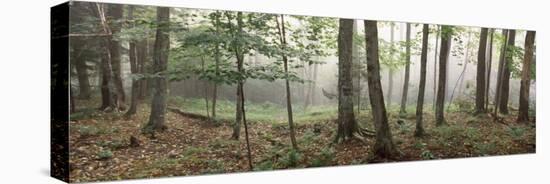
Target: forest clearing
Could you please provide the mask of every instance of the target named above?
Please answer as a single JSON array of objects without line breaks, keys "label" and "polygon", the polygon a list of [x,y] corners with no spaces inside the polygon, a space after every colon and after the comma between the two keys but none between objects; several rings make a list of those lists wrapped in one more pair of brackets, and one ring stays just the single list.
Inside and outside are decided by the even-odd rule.
[{"label": "forest clearing", "polygon": [[228,11],[80,2],[71,4],[70,81],[69,163],[70,181],[81,182],[255,171],[425,160],[536,153],[536,56],[535,31],[524,30],[349,19]]}]

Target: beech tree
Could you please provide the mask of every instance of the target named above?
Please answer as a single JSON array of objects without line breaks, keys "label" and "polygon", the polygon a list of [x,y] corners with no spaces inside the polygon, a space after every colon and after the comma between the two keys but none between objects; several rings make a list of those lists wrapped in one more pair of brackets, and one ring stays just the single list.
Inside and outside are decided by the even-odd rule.
[{"label": "beech tree", "polygon": [[410,72],[410,66],[411,58],[410,60],[411,54],[411,27],[410,23],[406,23],[406,33],[405,50],[406,48],[405,55],[405,75],[403,84],[402,99],[401,97],[400,115],[402,116],[406,113],[406,109],[408,93],[409,84]]},{"label": "beech tree", "polygon": [[511,72],[510,68],[512,67],[513,57],[513,56],[510,51],[510,50],[514,48],[515,39],[516,31],[514,30],[509,30],[508,33],[506,48],[504,59],[505,59],[503,67],[503,72],[501,76],[502,77],[501,88],[500,100],[499,105],[500,113],[504,114],[508,114],[508,107],[510,82]]},{"label": "beech tree", "polygon": [[153,56],[153,72],[154,76],[152,80],[152,89],[153,93],[151,105],[151,111],[148,122],[143,128],[143,132],[147,133],[151,133],[155,131],[166,129],[165,119],[167,96],[167,81],[166,77],[167,63],[170,46],[170,37],[169,33],[170,23],[170,8],[166,7],[157,7],[157,24]]},{"label": "beech tree", "polygon": [[354,113],[353,95],[352,66],[353,36],[353,29],[354,19],[340,19],[339,22],[338,45],[338,126],[336,138],[336,141],[342,140],[346,140],[353,137],[358,132],[358,128]]},{"label": "beech tree", "polygon": [[428,23],[423,25],[422,38],[421,58],[420,60],[421,64],[420,71],[420,79],[418,97],[416,111],[416,123],[415,136],[417,137],[421,137],[424,135],[423,120],[423,110],[425,93],[426,79],[427,54],[428,50],[429,31],[429,27]]},{"label": "beech tree", "polygon": [[378,34],[377,21],[364,20],[367,61],[367,74],[369,94],[370,101],[376,132],[376,139],[373,152],[377,157],[388,158],[394,156],[396,153],[396,148],[393,142],[391,131],[389,127],[387,114],[382,91],[382,87],[380,81],[380,68],[378,44]]},{"label": "beech tree", "polygon": [[441,28],[441,43],[439,55],[439,73],[437,89],[436,105],[436,109],[435,113],[436,117],[436,126],[440,126],[445,124],[444,111],[445,96],[446,96],[447,61],[449,56],[453,33],[453,26],[443,25]]},{"label": "beech tree", "polygon": [[525,42],[525,49],[521,77],[520,95],[519,100],[519,110],[517,120],[517,122],[529,122],[529,94],[531,82],[531,76],[532,70],[531,66],[534,59],[535,45],[534,47],[535,41],[535,37],[536,31],[527,31]]},{"label": "beech tree", "polygon": [[476,114],[483,113],[486,111],[485,106],[485,100],[486,94],[485,96],[486,89],[485,91],[486,83],[486,50],[487,42],[488,28],[481,28],[480,39],[479,43],[478,56],[477,70],[476,81],[476,96],[475,105],[476,107],[475,112]]}]

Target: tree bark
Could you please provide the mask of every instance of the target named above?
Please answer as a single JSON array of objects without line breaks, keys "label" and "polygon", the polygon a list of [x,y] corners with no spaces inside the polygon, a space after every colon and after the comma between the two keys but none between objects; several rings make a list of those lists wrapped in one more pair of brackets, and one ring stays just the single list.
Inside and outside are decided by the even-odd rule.
[{"label": "tree bark", "polygon": [[490,29],[488,48],[487,59],[486,65],[487,65],[486,84],[486,86],[485,91],[486,89],[485,96],[486,94],[485,101],[485,109],[488,110],[489,101],[490,83],[492,66],[493,42],[494,29]]},{"label": "tree bark", "polygon": [[[139,80],[132,78],[132,84],[131,97],[130,106],[128,110],[125,115],[127,116],[131,116],[135,114],[136,114],[137,106],[137,99],[139,87]],[[129,58],[131,73],[133,74],[137,74],[138,72],[138,65],[137,58],[136,45],[135,40],[130,40],[129,43]],[[128,6],[128,15],[127,17],[129,21],[133,21],[133,16],[134,6],[129,5],[131,6]]]},{"label": "tree bark", "polygon": [[[239,110],[240,109],[244,109],[243,104],[244,106],[244,103],[243,90],[239,90],[243,88],[244,82],[245,81],[240,80],[237,84],[237,88],[236,111],[236,118],[235,123],[233,129],[232,139],[238,140],[240,135],[240,126],[243,120],[243,111]],[[238,44],[234,44],[234,51],[237,62],[237,68],[238,72],[243,73],[244,71],[243,65],[244,63],[244,55],[241,49],[242,49],[242,45]],[[237,31],[239,35],[241,34],[243,30],[242,31],[243,21],[242,12],[238,12],[237,15]],[[233,29],[232,27],[229,29]]]},{"label": "tree bark", "polygon": [[170,45],[169,33],[170,23],[169,21],[170,17],[170,8],[166,7],[157,7],[157,20],[158,26],[156,30],[156,35],[153,54],[153,73],[157,75],[152,81],[153,97],[151,105],[151,112],[149,120],[143,130],[147,133],[166,129],[165,121],[167,90],[167,82],[166,77],[167,63]]},{"label": "tree bark", "polygon": [[527,31],[525,42],[525,47],[522,70],[521,84],[520,88],[519,107],[517,122],[521,123],[529,121],[529,97],[531,73],[531,65],[534,58],[533,54],[535,49],[534,47],[535,39],[535,31]]},{"label": "tree bark", "polygon": [[[505,58],[504,69],[502,77],[503,77],[502,81],[501,92],[499,107],[501,113],[504,114],[508,114],[509,88],[510,79],[511,73],[510,69],[512,65],[513,59],[511,55],[510,54],[506,54],[504,58]],[[506,48],[507,50],[514,46],[515,40],[516,31],[514,30],[509,30],[508,33],[507,47]]]},{"label": "tree bark", "polygon": [[376,132],[376,141],[374,147],[374,151],[375,156],[383,158],[390,158],[396,154],[396,148],[393,142],[391,131],[389,127],[388,121],[380,79],[380,69],[378,43],[377,21],[364,20],[365,28],[366,51],[367,55],[367,68],[368,74],[367,74],[369,93],[370,102],[373,115]]},{"label": "tree bark", "polygon": [[476,76],[476,88],[475,113],[478,114],[484,113],[486,112],[485,105],[485,100],[486,94],[485,96],[486,78],[485,80],[486,74],[486,62],[485,64],[486,56],[486,51],[488,31],[488,28],[481,28],[480,39],[478,53],[477,73]]},{"label": "tree bark", "polygon": [[440,31],[440,27],[441,26],[437,25],[435,45],[434,56],[434,64],[433,83],[433,90],[432,97],[433,95],[432,106],[433,104],[432,110],[435,111],[436,105],[436,98],[437,80],[437,72],[438,54],[439,45]]},{"label": "tree bark", "polygon": [[[287,54],[282,54],[283,65],[285,74],[285,78],[286,98],[286,104],[287,108],[288,120],[290,131],[290,136],[292,145],[294,149],[298,149],[298,148],[295,136],[295,129],[293,119],[293,115],[291,99],[290,84],[288,77],[289,77],[288,64],[288,59],[286,55]],[[279,19],[275,20],[277,21],[277,27],[279,28],[280,42],[283,48],[283,49],[287,47],[286,34],[286,30],[285,26],[284,15],[280,15],[281,20],[279,24]]]},{"label": "tree bark", "polygon": [[428,24],[424,24],[423,27],[423,32],[421,56],[421,64],[420,79],[418,97],[416,111],[416,125],[415,136],[418,137],[422,137],[425,133],[423,126],[423,112],[425,92],[426,80],[426,76],[427,56],[428,48],[429,32],[429,28]]},{"label": "tree bark", "polygon": [[410,70],[410,61],[411,63],[410,57],[411,53],[410,52],[410,44],[411,30],[410,23],[406,23],[406,45],[405,58],[406,56],[405,76],[403,84],[403,88],[401,102],[400,114],[401,116],[407,114],[406,109],[408,93],[409,82]]},{"label": "tree bark", "polygon": [[338,127],[335,141],[339,143],[340,139],[345,141],[353,138],[355,133],[357,133],[358,129],[357,123],[355,119],[353,99],[354,98],[353,91],[352,71],[353,59],[353,29],[354,19],[339,19],[338,46]]},{"label": "tree bark", "polygon": [[[124,90],[123,85],[123,81],[121,75],[121,60],[120,47],[120,43],[117,39],[112,39],[109,49],[110,49],[114,83],[117,94],[118,99],[117,100],[119,107],[123,110],[125,109],[125,105],[126,99]],[[119,4],[109,4],[108,15],[111,20],[110,22],[115,22],[122,19],[123,15],[123,5]],[[120,32],[121,28],[120,24],[116,23],[111,23],[110,27],[111,29],[111,34],[116,34]]]},{"label": "tree bark", "polygon": [[[218,89],[218,84],[216,83],[213,84],[212,95],[212,119],[216,119],[216,107],[218,92],[217,87]],[[220,53],[220,44],[218,43],[216,43],[214,53],[215,66],[215,70],[216,76],[219,76]],[[221,12],[220,14],[217,10],[215,20],[215,29],[216,33],[220,34],[221,33],[220,28],[220,24],[221,24],[220,20]]]},{"label": "tree bark", "polygon": [[452,40],[452,26],[442,26],[441,31],[446,34],[442,34],[441,39],[441,46],[439,54],[439,82],[437,87],[436,110],[436,126],[440,126],[445,124],[444,113],[444,106],[446,93],[447,63],[448,58]]},{"label": "tree bark", "polygon": [[503,78],[502,76],[504,72],[505,59],[506,53],[507,44],[508,36],[508,30],[504,29],[502,31],[502,35],[504,36],[504,40],[501,47],[500,51],[499,62],[497,77],[496,93],[494,101],[494,115],[495,119],[498,119],[498,110],[500,106],[499,104],[501,101],[502,86],[503,82]]},{"label": "tree bark", "polygon": [[84,51],[84,45],[86,42],[82,39],[74,37],[70,37],[71,41],[70,40],[71,47],[73,50],[71,53],[71,61],[75,63],[74,64],[76,71],[78,80],[79,88],[79,93],[78,98],[81,99],[90,99],[91,97],[91,90],[88,73],[88,67],[86,64],[86,60],[81,56]]}]

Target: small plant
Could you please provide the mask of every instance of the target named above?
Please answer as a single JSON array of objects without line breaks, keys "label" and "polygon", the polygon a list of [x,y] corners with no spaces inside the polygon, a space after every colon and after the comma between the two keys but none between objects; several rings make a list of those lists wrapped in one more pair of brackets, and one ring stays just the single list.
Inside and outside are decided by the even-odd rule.
[{"label": "small plant", "polygon": [[301,158],[301,154],[297,151],[294,149],[290,149],[290,150],[287,155],[286,155],[281,159],[281,163],[286,167],[296,167]]},{"label": "small plant", "polygon": [[184,151],[182,154],[184,156],[189,156],[204,152],[207,151],[203,148],[193,147],[191,146],[189,147],[185,150]]},{"label": "small plant", "polygon": [[415,142],[414,147],[417,149],[423,149],[428,145],[426,143],[420,142]]},{"label": "small plant", "polygon": [[333,148],[323,148],[317,158],[314,159],[311,164],[311,167],[318,167],[327,166],[331,165],[333,160],[335,151],[334,150]]},{"label": "small plant", "polygon": [[271,160],[267,160],[262,162],[254,169],[258,171],[262,171],[273,170],[274,168],[274,164]]},{"label": "small plant", "polygon": [[474,148],[475,148],[477,153],[480,155],[484,156],[488,155],[495,150],[496,146],[493,142],[489,143],[486,143],[474,144]]},{"label": "small plant", "polygon": [[430,150],[426,150],[421,153],[421,157],[426,160],[430,160],[435,158],[435,157],[431,151]]},{"label": "small plant", "polygon": [[307,130],[304,134],[299,140],[299,144],[303,144],[308,145],[315,141],[316,139],[317,141],[317,135],[311,130]]},{"label": "small plant", "polygon": [[210,160],[206,161],[208,169],[204,170],[203,173],[206,174],[211,174],[224,173],[225,171],[223,162],[222,162],[218,160]]},{"label": "small plant", "polygon": [[78,132],[83,136],[94,136],[99,134],[99,131],[97,127],[91,126],[81,126],[78,128]]},{"label": "small plant", "polygon": [[109,159],[113,157],[113,153],[109,150],[103,150],[101,151],[97,154],[97,155],[100,160],[104,160]]},{"label": "small plant", "polygon": [[508,131],[508,132],[514,139],[518,139],[522,137],[523,136],[525,131],[526,131],[526,129],[522,127],[509,127],[507,131]]}]

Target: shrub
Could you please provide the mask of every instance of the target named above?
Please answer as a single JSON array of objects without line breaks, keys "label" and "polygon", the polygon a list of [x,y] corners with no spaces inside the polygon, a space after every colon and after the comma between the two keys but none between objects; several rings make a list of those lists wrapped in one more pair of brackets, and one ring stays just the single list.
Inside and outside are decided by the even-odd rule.
[{"label": "shrub", "polygon": [[290,150],[287,155],[286,155],[282,158],[281,159],[281,164],[285,167],[296,167],[301,158],[301,154],[297,151],[294,149],[290,149]]},{"label": "shrub", "polygon": [[517,139],[521,138],[524,134],[524,133],[526,130],[525,128],[521,127],[509,127],[507,130],[510,135],[515,139]]},{"label": "shrub", "polygon": [[426,150],[422,152],[421,155],[422,158],[427,160],[434,159],[435,157],[431,151],[430,150]]},{"label": "shrub", "polygon": [[104,150],[100,151],[97,155],[100,160],[104,160],[112,158],[113,154],[110,150]]},{"label": "shrub", "polygon": [[317,167],[328,166],[332,164],[335,152],[333,148],[323,148],[317,158],[313,159],[312,164],[311,162],[311,167]]}]

